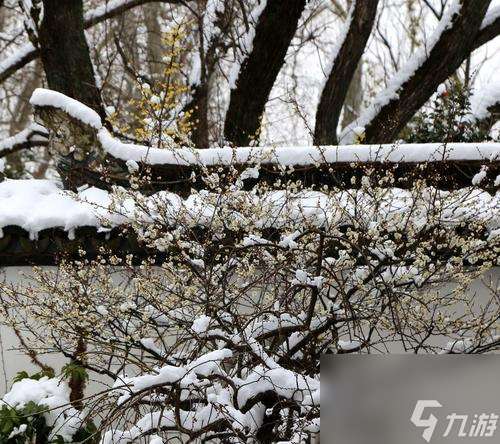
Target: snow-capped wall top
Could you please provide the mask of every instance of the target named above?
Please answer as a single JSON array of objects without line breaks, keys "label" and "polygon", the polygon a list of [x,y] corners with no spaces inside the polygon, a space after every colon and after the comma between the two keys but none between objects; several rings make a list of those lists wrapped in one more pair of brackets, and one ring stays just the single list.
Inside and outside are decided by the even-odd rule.
[{"label": "snow-capped wall top", "polygon": [[452,143],[445,145],[439,143],[419,144],[356,145],[288,147],[246,147],[234,148],[228,147],[204,149],[183,148],[165,149],[125,143],[112,136],[103,126],[99,115],[87,106],[58,92],[39,88],[34,92],[30,102],[36,106],[50,106],[60,109],[93,128],[97,131],[99,141],[105,152],[118,159],[145,163],[155,165],[202,165],[207,166],[251,163],[270,164],[278,164],[284,166],[305,166],[326,163],[375,162],[386,162],[393,163],[410,162],[414,163],[434,161],[500,160],[500,143]]},{"label": "snow-capped wall top", "polygon": [[377,162],[399,163],[404,162],[416,163],[437,161],[500,160],[500,143],[453,143],[445,145],[438,143],[424,144],[350,145],[314,147],[316,146],[255,147],[196,149],[185,148],[171,149],[160,149],[125,143],[115,138],[105,129],[100,129],[98,136],[99,140],[106,152],[114,157],[125,161],[132,160],[149,164],[186,165],[201,165],[205,166],[256,163],[265,164],[277,164],[283,166],[309,166],[328,163]]},{"label": "snow-capped wall top", "polygon": [[103,127],[100,116],[94,110],[78,101],[56,91],[41,88],[37,88],[33,93],[30,99],[30,103],[35,106],[48,106],[60,109],[68,114],[72,117],[98,130]]}]

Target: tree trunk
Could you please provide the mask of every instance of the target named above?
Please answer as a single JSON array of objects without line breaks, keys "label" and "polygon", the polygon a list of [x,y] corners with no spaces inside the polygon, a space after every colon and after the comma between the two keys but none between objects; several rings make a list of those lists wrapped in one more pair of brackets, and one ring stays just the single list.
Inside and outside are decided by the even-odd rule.
[{"label": "tree trunk", "polygon": [[89,49],[84,34],[83,5],[82,0],[43,0],[44,12],[38,35],[38,39],[40,47],[40,53],[49,88],[60,92],[81,102],[90,107],[100,114],[103,119],[105,115],[100,93],[96,85],[93,68],[89,53]]},{"label": "tree trunk", "polygon": [[316,122],[314,140],[315,145],[332,145],[337,144],[337,129],[341,112],[348,90],[365,48],[374,23],[378,4],[378,0],[356,0],[353,6],[352,19],[349,29],[335,60],[321,95],[316,114]]},{"label": "tree trunk", "polygon": [[[44,13],[38,34],[41,58],[49,88],[62,93],[83,103],[96,111],[105,122],[105,113],[100,92],[96,84],[93,68],[86,39],[84,33],[83,7],[82,0],[43,0]],[[87,183],[85,172],[88,168],[91,157],[85,154],[77,160],[71,152],[60,152],[56,149],[59,158],[57,168],[65,187],[73,190]],[[77,147],[83,147],[89,142],[78,141]],[[51,146],[58,145],[51,142]]]},{"label": "tree trunk", "polygon": [[161,76],[163,70],[162,59],[162,34],[159,19],[161,18],[162,6],[160,3],[151,3],[143,6],[144,10],[144,20],[147,31],[147,51],[149,68],[151,76],[154,80],[158,80]]},{"label": "tree trunk", "polygon": [[252,51],[242,64],[235,87],[231,92],[229,107],[226,115],[224,133],[227,140],[237,146],[246,146],[257,136],[267,100],[284,61],[289,46],[295,34],[299,21],[307,0],[267,0],[267,4],[260,16],[256,26]]},{"label": "tree trunk", "polygon": [[362,60],[360,60],[352,79],[345,100],[343,110],[343,115],[341,123],[341,129],[345,128],[357,118],[358,118],[362,107],[363,99],[363,92],[362,77],[363,73]]}]

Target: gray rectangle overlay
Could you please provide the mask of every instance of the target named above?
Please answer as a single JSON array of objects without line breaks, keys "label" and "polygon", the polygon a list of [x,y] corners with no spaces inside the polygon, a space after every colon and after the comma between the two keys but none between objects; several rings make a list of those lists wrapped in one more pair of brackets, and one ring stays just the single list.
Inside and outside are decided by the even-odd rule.
[{"label": "gray rectangle overlay", "polygon": [[500,443],[499,419],[500,413],[500,355],[436,355],[432,356],[400,355],[328,355],[321,359],[321,444],[385,444]]}]

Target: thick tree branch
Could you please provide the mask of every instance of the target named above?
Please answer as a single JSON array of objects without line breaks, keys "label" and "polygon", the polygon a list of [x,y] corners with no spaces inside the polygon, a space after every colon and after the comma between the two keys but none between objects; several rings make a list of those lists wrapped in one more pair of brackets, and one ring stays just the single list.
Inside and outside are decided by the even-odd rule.
[{"label": "thick tree branch", "polygon": [[15,135],[0,142],[0,158],[1,158],[24,149],[29,149],[35,147],[46,146],[48,145],[47,132],[40,126],[36,125],[28,128]]},{"label": "thick tree branch", "polygon": [[197,148],[207,148],[209,145],[209,120],[208,122],[210,84],[221,57],[225,53],[229,46],[228,39],[232,30],[233,23],[235,19],[234,14],[234,3],[225,1],[224,10],[218,13],[217,17],[213,18],[214,22],[212,25],[219,30],[213,34],[209,34],[210,41],[206,41],[207,38],[203,13],[198,12],[199,44],[198,51],[200,67],[199,78],[197,83],[191,85],[191,99],[183,110],[191,114],[191,120],[194,124],[191,136],[191,140]]},{"label": "thick tree branch", "polygon": [[356,0],[353,5],[350,14],[351,20],[348,31],[335,59],[322,92],[316,115],[316,123],[314,141],[315,145],[332,145],[337,143],[336,132],[341,111],[352,79],[364,50],[373,26],[377,10],[378,0]]},{"label": "thick tree branch", "polygon": [[488,12],[483,22],[479,32],[475,38],[473,48],[474,50],[493,39],[500,35],[500,6]]},{"label": "thick tree branch", "polygon": [[268,0],[266,6],[260,15],[255,31],[255,36],[253,40],[253,48],[251,52],[242,64],[235,87],[231,92],[229,107],[226,115],[224,132],[227,140],[238,146],[246,146],[258,133],[267,100],[280,70],[285,60],[286,53],[297,28],[299,20],[306,4],[306,0]]},{"label": "thick tree branch", "polygon": [[58,0],[43,0],[44,13],[38,33],[38,39],[40,47],[40,53],[48,84],[51,89],[62,93],[77,100],[93,109],[100,114],[101,118],[106,118],[99,89],[97,88],[88,45],[84,33],[83,4],[82,0],[76,0],[69,3],[62,3]]},{"label": "thick tree branch", "polygon": [[491,0],[460,0],[460,10],[451,20],[451,26],[445,28],[426,58],[395,92],[395,96],[387,100],[382,100],[377,113],[366,121],[361,120],[360,126],[364,127],[364,140],[368,143],[392,142],[397,138],[400,132],[416,112],[423,106],[440,84],[455,72],[474,49],[474,42],[482,23]]}]

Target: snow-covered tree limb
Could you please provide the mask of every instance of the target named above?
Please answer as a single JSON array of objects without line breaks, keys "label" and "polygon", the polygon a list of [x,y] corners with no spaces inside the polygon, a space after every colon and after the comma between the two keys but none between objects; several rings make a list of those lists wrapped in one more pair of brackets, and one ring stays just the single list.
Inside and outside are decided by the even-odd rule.
[{"label": "snow-covered tree limb", "polygon": [[12,153],[25,149],[29,149],[35,147],[44,146],[48,146],[48,133],[42,126],[34,124],[15,135],[6,139],[0,141],[0,158],[4,157]]},{"label": "snow-covered tree limb", "polygon": [[[389,143],[396,139],[400,132],[415,113],[431,96],[440,84],[455,72],[474,48],[474,41],[479,31],[491,0],[456,0],[449,7],[439,24],[430,41],[429,48],[420,51],[412,57],[390,82],[388,87],[376,96],[372,105],[358,119],[345,129],[341,137],[341,141],[352,140],[363,140],[369,143]],[[471,38],[464,38],[467,34]]]}]

